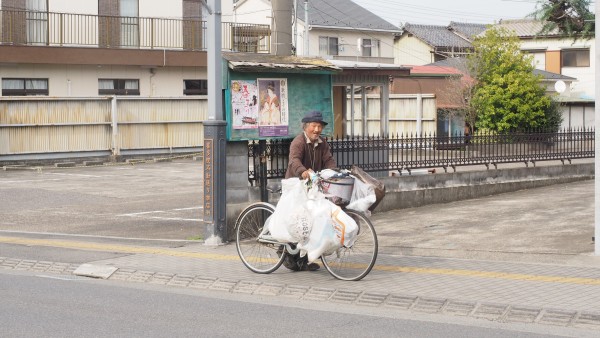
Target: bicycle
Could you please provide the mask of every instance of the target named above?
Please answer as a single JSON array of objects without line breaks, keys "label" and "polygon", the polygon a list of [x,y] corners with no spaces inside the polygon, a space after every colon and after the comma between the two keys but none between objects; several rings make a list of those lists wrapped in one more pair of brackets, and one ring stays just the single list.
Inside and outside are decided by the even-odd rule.
[{"label": "bicycle", "polygon": [[[261,234],[268,219],[274,212],[276,206],[265,202],[256,202],[245,208],[240,214],[235,224],[236,240],[236,247],[241,260],[246,267],[255,273],[266,274],[274,272],[282,265],[285,257],[284,252],[291,254],[296,254],[300,251],[296,247],[296,243],[288,243],[280,242],[267,235]],[[352,217],[359,227],[356,240],[352,246],[348,247],[343,246],[330,255],[319,257],[328,272],[337,279],[349,281],[357,281],[365,277],[372,269],[376,261],[378,250],[378,242],[375,230],[369,219],[360,212],[348,209],[343,209],[345,213]]]}]

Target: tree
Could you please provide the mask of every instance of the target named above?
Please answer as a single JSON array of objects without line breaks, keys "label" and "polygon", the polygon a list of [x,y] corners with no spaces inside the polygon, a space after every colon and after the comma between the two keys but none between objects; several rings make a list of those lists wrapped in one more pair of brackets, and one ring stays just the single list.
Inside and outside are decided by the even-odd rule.
[{"label": "tree", "polygon": [[530,15],[544,23],[541,31],[536,35],[544,35],[556,29],[567,36],[576,40],[580,38],[584,39],[588,39],[594,36],[595,30],[595,17],[594,13],[590,11],[590,0],[547,0],[543,1],[538,1],[535,12]]},{"label": "tree", "polygon": [[473,89],[473,96],[470,104],[477,113],[476,127],[501,132],[520,131],[543,128],[547,125],[546,113],[551,110],[551,99],[545,95],[545,91],[540,82],[540,77],[533,74],[534,67],[530,56],[521,53],[519,39],[505,28],[499,27],[487,29],[483,37],[477,39],[473,42],[474,53],[469,56],[470,71],[477,81]]}]

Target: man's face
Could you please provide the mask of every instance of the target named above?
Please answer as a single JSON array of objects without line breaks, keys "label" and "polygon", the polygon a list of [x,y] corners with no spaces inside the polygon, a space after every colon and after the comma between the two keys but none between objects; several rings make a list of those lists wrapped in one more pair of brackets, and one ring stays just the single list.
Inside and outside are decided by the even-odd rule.
[{"label": "man's face", "polygon": [[318,139],[323,129],[323,125],[319,122],[311,122],[306,124],[306,126],[305,131],[307,136],[312,142],[316,142]]}]

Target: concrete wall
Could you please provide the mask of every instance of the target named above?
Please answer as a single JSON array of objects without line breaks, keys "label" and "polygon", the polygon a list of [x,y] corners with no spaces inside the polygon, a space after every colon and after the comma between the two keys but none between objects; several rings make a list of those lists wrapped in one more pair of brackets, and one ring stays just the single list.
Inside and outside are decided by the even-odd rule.
[{"label": "concrete wall", "polygon": [[386,186],[386,196],[377,208],[377,212],[414,207],[431,204],[452,202],[459,200],[472,199],[502,193],[545,186],[553,184],[565,183],[594,178],[594,163],[584,163],[550,166],[513,168],[421,175],[393,177],[389,177],[381,179]]}]

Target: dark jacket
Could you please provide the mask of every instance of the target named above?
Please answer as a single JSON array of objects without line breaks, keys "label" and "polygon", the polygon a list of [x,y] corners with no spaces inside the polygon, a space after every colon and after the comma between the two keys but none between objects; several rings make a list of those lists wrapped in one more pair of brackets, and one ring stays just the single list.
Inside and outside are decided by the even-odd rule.
[{"label": "dark jacket", "polygon": [[301,176],[304,171],[311,169],[316,172],[325,169],[336,168],[336,163],[331,153],[330,147],[326,141],[321,138],[316,148],[313,143],[308,142],[303,132],[294,138],[290,146],[289,161],[285,178],[297,177],[302,178]]}]

